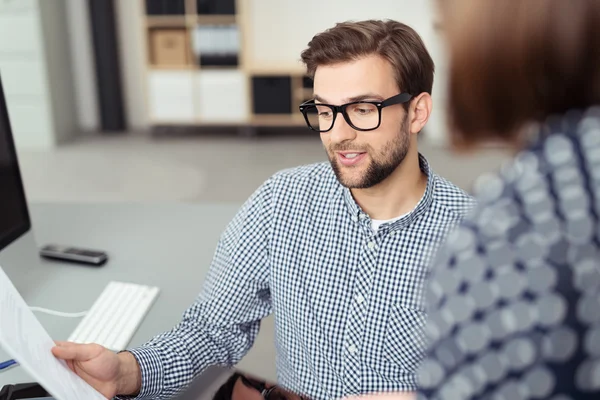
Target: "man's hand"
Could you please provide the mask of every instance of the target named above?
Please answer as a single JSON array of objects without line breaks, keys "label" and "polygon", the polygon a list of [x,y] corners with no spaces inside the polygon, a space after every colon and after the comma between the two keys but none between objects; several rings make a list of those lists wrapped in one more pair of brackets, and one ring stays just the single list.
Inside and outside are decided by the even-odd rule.
[{"label": "man's hand", "polygon": [[131,353],[125,352],[117,354],[97,344],[78,344],[67,342],[57,342],[57,346],[52,349],[53,356],[66,361],[69,367],[73,371],[104,396],[110,399],[117,395],[131,395],[139,392],[141,385],[141,373],[137,362]]}]

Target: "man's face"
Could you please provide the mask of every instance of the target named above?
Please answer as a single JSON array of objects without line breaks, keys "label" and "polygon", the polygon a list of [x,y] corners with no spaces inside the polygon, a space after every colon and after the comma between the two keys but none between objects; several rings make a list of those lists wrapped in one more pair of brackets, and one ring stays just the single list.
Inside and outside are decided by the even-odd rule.
[{"label": "man's face", "polygon": [[[342,185],[356,189],[373,187],[386,179],[403,161],[409,149],[410,139],[407,114],[401,104],[386,107],[382,110],[381,123],[377,129],[370,131],[358,131],[351,127],[345,120],[341,114],[337,115],[334,126],[330,131],[321,133],[321,138],[336,176]],[[391,64],[386,60],[374,54],[355,61],[317,67],[314,79],[314,92],[317,103],[321,102],[334,105],[340,105],[350,102],[357,97],[366,96],[363,100],[381,101],[400,93]]]}]

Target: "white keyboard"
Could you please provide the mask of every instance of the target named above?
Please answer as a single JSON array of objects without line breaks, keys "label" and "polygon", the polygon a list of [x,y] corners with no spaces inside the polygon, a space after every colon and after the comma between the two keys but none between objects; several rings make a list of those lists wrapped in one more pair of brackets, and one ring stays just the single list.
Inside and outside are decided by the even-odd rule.
[{"label": "white keyboard", "polygon": [[159,288],[130,283],[112,281],[106,287],[69,338],[68,341],[78,343],[96,343],[114,351],[120,351],[125,349],[129,342],[159,293]]}]

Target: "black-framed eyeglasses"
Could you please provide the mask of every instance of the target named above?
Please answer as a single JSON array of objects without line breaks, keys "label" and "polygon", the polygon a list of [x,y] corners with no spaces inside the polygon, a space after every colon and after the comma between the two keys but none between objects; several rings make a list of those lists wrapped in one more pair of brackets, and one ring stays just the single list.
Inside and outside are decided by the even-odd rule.
[{"label": "black-framed eyeglasses", "polygon": [[411,100],[413,96],[408,93],[401,93],[382,101],[357,101],[337,106],[329,104],[317,103],[312,99],[301,104],[299,108],[303,115],[309,128],[312,130],[322,133],[330,131],[333,127],[338,113],[342,114],[346,122],[353,128],[359,131],[368,131],[377,129],[381,123],[381,112],[383,108],[393,105],[405,103]]}]

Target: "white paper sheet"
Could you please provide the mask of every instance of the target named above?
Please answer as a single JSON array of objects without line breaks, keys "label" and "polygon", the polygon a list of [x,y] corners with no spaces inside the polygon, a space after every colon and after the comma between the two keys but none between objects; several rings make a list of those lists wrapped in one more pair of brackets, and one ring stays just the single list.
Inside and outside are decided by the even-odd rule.
[{"label": "white paper sheet", "polygon": [[47,391],[58,400],[107,400],[103,396],[68,368],[65,362],[55,358],[51,352],[54,342],[29,308],[1,267],[0,268],[0,345]]}]

